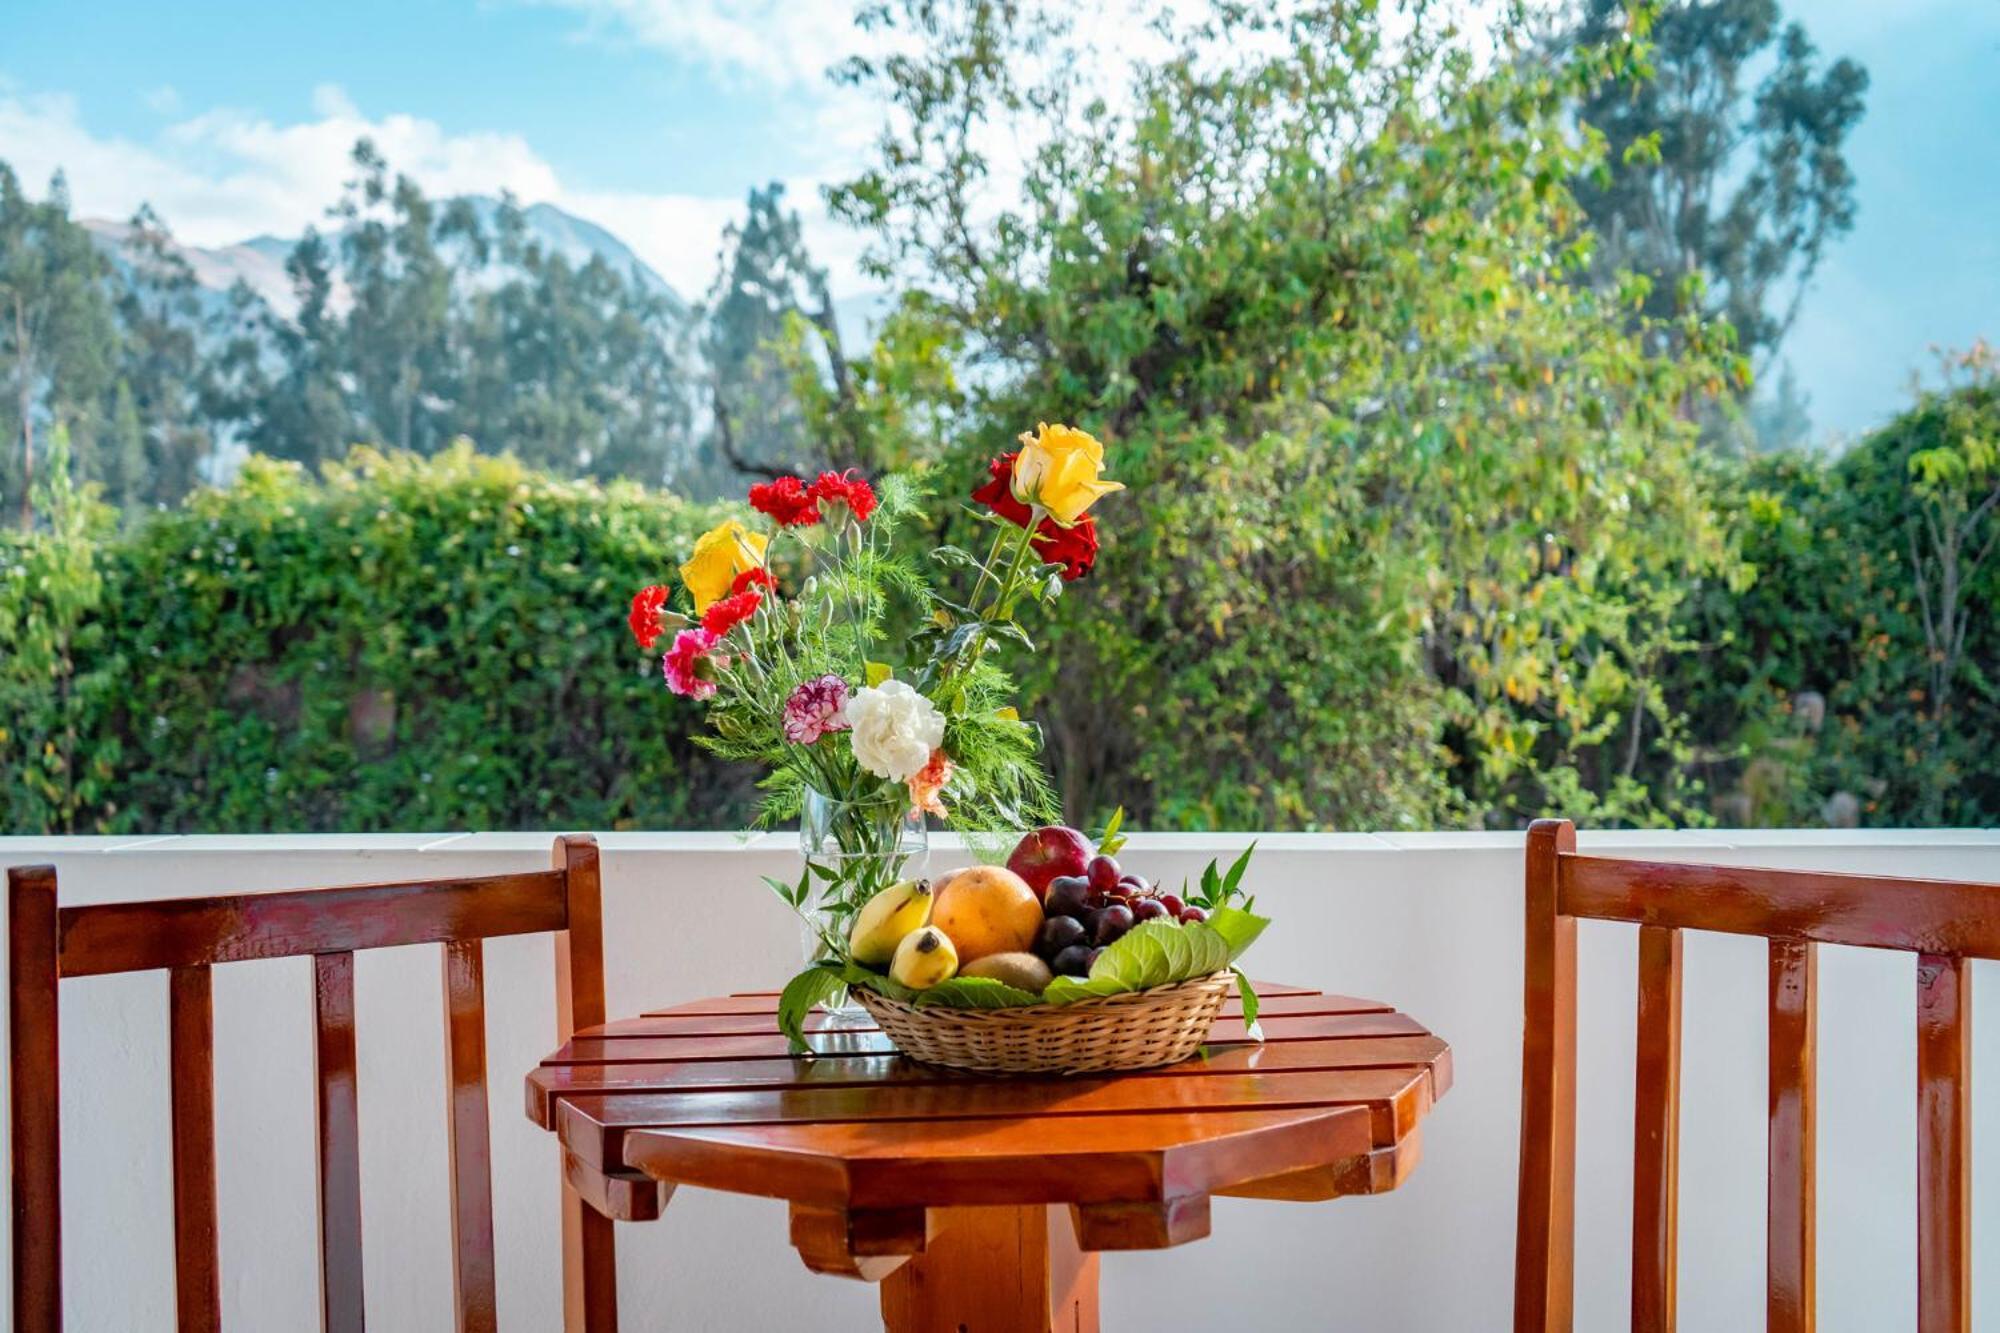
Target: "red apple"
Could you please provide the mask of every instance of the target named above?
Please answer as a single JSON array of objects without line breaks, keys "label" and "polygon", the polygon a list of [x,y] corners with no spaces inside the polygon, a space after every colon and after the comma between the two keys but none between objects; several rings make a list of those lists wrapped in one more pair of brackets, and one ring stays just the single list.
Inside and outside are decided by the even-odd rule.
[{"label": "red apple", "polygon": [[1089,841],[1080,831],[1064,826],[1045,826],[1026,833],[1009,857],[1007,867],[1028,883],[1039,899],[1045,898],[1049,882],[1057,877],[1082,875],[1094,852]]}]

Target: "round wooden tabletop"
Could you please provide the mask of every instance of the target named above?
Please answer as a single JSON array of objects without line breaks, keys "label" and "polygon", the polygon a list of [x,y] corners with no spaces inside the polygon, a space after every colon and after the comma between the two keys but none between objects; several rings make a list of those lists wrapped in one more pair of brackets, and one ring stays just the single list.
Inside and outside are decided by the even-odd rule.
[{"label": "round wooden tabletop", "polygon": [[[775,1025],[775,992],[689,1002],[580,1032],[528,1076],[528,1115],[560,1136],[569,1182],[607,1215],[635,1221],[656,1215],[676,1183],[782,1198],[792,1203],[792,1239],[811,1269],[876,1280],[891,1276],[882,1300],[890,1327],[951,1326],[937,1302],[962,1299],[976,1329],[1020,1327],[990,1290],[952,1294],[955,1250],[990,1270],[994,1244],[1040,1245],[1051,1257],[1040,1275],[1025,1271],[1018,1299],[1045,1312],[1048,1326],[1095,1326],[1095,1251],[1175,1245],[1208,1234],[1210,1195],[1313,1201],[1394,1188],[1416,1164],[1421,1119],[1450,1083],[1449,1047],[1412,1018],[1376,1002],[1258,982],[1264,1042],[1251,1041],[1232,997],[1201,1056],[1161,1070],[1051,1078],[993,1078],[926,1066],[900,1056],[873,1027],[828,1030],[821,1015],[808,1025],[815,1058],[791,1058]],[[1073,1227],[1049,1210],[1067,1205]]]}]

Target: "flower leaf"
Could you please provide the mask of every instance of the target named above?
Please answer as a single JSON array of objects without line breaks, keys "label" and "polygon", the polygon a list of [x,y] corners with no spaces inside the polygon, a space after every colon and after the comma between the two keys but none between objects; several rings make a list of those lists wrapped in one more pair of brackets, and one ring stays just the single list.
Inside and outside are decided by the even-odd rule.
[{"label": "flower leaf", "polygon": [[827,962],[815,964],[791,979],[781,992],[778,1009],[778,1028],[786,1036],[791,1054],[812,1054],[804,1036],[804,1021],[814,1006],[829,998],[844,985],[840,964]]}]

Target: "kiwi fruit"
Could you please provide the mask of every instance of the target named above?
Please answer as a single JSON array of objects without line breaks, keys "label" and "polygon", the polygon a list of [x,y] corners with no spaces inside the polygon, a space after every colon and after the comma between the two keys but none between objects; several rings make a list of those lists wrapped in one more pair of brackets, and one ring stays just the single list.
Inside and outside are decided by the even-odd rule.
[{"label": "kiwi fruit", "polygon": [[1002,952],[983,956],[966,965],[960,972],[960,976],[988,978],[1019,989],[1039,994],[1044,991],[1053,978],[1052,969],[1041,959],[1030,952]]}]

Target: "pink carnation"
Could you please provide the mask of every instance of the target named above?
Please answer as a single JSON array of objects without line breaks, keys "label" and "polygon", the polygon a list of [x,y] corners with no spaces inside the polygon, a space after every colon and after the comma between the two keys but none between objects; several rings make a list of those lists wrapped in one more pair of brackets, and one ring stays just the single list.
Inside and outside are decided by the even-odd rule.
[{"label": "pink carnation", "polygon": [[799,744],[811,744],[827,733],[847,730],[849,725],[841,715],[849,694],[847,682],[836,674],[826,674],[800,684],[790,695],[784,706],[782,728],[787,741]]},{"label": "pink carnation", "polygon": [[712,696],[718,691],[713,675],[717,665],[726,665],[726,659],[711,659],[711,650],[720,641],[716,634],[701,628],[689,628],[679,632],[672,646],[662,658],[663,673],[669,687],[674,693],[702,701]]}]

